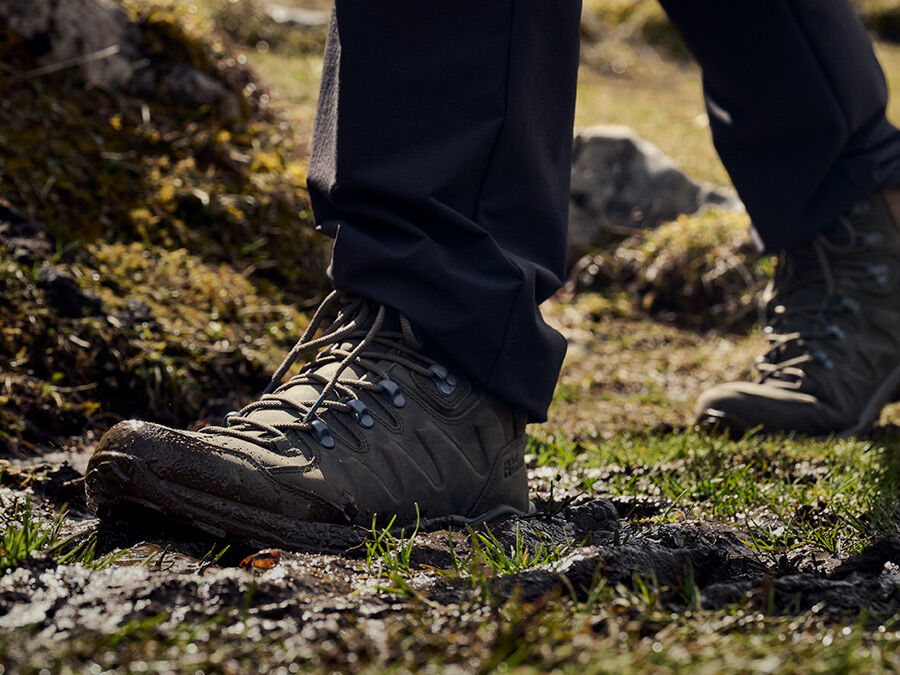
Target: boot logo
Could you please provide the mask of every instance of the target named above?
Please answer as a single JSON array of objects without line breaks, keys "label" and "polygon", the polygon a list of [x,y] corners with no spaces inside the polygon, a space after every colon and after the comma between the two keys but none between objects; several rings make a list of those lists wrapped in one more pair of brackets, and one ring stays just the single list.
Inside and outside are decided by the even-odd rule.
[{"label": "boot logo", "polygon": [[503,474],[504,478],[508,478],[524,466],[524,459],[520,454],[516,453],[516,454],[505,459],[503,465]]}]

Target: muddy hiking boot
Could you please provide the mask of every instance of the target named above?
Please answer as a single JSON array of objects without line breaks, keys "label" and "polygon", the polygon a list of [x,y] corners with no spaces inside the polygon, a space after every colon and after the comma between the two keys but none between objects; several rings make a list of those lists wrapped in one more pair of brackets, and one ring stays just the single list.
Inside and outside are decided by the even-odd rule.
[{"label": "muddy hiking boot", "polygon": [[[530,510],[524,460],[525,414],[488,395],[469,380],[429,357],[409,321],[389,308],[333,292],[318,309],[303,337],[286,357],[259,400],[227,416],[223,426],[211,426],[192,433],[136,420],[119,423],[104,436],[89,463],[86,479],[88,502],[104,518],[135,506],[158,511],[219,536],[227,534],[294,549],[341,551],[359,542],[362,528],[371,528],[374,516],[382,528],[396,515],[395,525],[410,527],[417,523],[473,523]],[[308,351],[315,356],[293,376],[287,376],[296,359]]]},{"label": "muddy hiking boot", "polygon": [[757,381],[718,385],[702,395],[697,404],[698,423],[707,428],[718,427],[739,434],[758,427],[765,431],[795,431],[812,435],[853,434],[868,429],[886,404],[898,399],[900,391],[900,188],[874,194],[861,202],[806,246],[781,254],[776,274],[765,295],[767,322],[764,332],[770,348],[756,360]]}]

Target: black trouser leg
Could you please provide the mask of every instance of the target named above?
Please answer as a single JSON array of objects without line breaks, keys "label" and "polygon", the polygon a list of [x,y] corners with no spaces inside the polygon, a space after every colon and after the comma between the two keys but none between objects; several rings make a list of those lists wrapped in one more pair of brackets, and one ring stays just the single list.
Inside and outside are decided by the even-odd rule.
[{"label": "black trouser leg", "polygon": [[318,224],[336,239],[329,274],[335,287],[387,304],[405,313],[437,349],[495,394],[527,410],[533,420],[544,419],[565,351],[565,340],[543,322],[537,306],[559,287],[564,270],[571,145],[581,0],[337,0],[329,36],[308,184]]},{"label": "black trouser leg", "polygon": [[703,68],[705,92],[714,141],[718,151],[768,250],[775,250],[805,242],[862,197],[886,185],[900,183],[900,134],[885,118],[887,95],[885,80],[865,30],[847,0],[660,0]]}]

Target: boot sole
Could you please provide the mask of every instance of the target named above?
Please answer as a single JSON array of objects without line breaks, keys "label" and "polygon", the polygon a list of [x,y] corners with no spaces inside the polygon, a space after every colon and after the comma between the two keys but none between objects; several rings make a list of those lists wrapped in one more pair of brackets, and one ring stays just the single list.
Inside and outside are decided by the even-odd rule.
[{"label": "boot sole", "polygon": [[[854,425],[845,429],[823,434],[811,434],[815,438],[825,438],[829,437],[846,438],[868,431],[882,410],[887,404],[900,399],[900,365],[897,365],[891,372],[880,384],[867,402]],[[718,429],[726,430],[735,435],[742,435],[755,428],[729,415],[725,412],[714,408],[709,408],[697,417],[696,423],[704,430],[711,431]],[[791,430],[771,430],[762,425],[761,432],[768,433],[788,432]]]},{"label": "boot sole", "polygon": [[[370,533],[369,529],[356,525],[342,525],[299,520],[277,513],[182,486],[159,478],[153,474],[139,458],[124,453],[105,451],[91,458],[85,480],[89,507],[94,509],[101,520],[112,518],[118,509],[130,507],[165,516],[169,519],[192,527],[218,538],[236,536],[257,547],[274,546],[296,551],[344,554],[360,547]],[[441,529],[454,525],[476,525],[503,517],[528,515],[512,506],[501,505],[474,517],[451,515],[421,520],[418,525],[421,530]],[[408,530],[415,526],[414,522],[393,526],[392,531]],[[534,506],[530,505],[529,513],[534,512]]]}]

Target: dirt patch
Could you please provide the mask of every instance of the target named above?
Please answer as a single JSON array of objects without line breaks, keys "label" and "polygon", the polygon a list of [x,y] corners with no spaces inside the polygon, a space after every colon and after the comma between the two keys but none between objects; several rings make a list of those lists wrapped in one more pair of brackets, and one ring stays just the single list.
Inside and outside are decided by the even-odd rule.
[{"label": "dirt patch", "polygon": [[30,466],[26,464],[13,464],[8,461],[0,460],[0,484],[20,491],[29,489],[35,494],[46,499],[55,504],[65,504],[85,511],[87,507],[84,486],[84,476],[67,462],[56,464],[38,464]]},{"label": "dirt patch", "polygon": [[[674,611],[696,608],[714,609],[735,603],[749,603],[775,613],[791,614],[813,609],[839,615],[864,609],[886,612],[900,603],[900,536],[875,540],[858,555],[840,561],[810,549],[779,557],[761,554],[748,547],[746,535],[717,523],[701,521],[649,525],[638,519],[656,508],[651,500],[631,501],[581,497],[543,503],[543,509],[533,516],[507,519],[476,530],[421,532],[409,548],[406,568],[392,567],[363,545],[344,556],[281,552],[269,569],[241,569],[237,564],[251,550],[235,542],[219,556],[226,543],[160,523],[150,525],[126,521],[104,526],[88,516],[79,521],[81,537],[95,536],[99,553],[119,552],[119,557],[105,569],[59,564],[47,554],[36,553],[0,578],[0,628],[26,630],[45,639],[64,639],[81,631],[117,632],[123,626],[153,619],[155,630],[172,630],[186,622],[222,621],[241,624],[243,631],[270,637],[303,635],[311,641],[350,622],[381,620],[423,604],[438,612],[457,612],[485,592],[492,598],[517,597],[529,603],[551,596],[583,601],[601,585],[611,588],[650,588]],[[48,503],[74,502],[81,475],[68,464],[20,466],[6,463],[3,473],[8,492],[21,496],[24,489]],[[527,568],[528,559],[545,561]],[[510,572],[519,563],[527,569]]]}]

